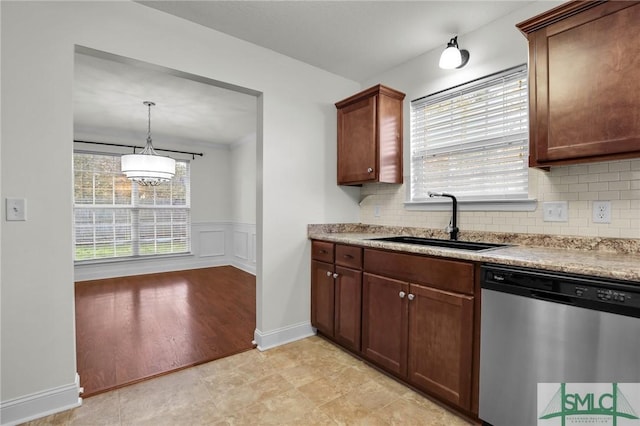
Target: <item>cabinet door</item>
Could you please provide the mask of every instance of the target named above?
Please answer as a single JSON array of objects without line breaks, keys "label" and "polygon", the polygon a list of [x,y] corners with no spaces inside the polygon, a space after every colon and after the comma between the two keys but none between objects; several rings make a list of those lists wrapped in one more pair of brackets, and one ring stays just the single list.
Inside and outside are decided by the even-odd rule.
[{"label": "cabinet door", "polygon": [[529,35],[531,66],[530,76],[531,130],[531,165],[560,164],[611,159],[640,155],[640,77],[638,73],[640,62],[640,32],[637,28],[640,21],[640,2],[607,2],[554,23]]},{"label": "cabinet door", "polygon": [[337,118],[338,124],[338,174],[337,178],[338,184],[356,183],[376,180],[377,176],[376,122],[376,96],[370,96],[360,101],[339,109]]},{"label": "cabinet door", "polygon": [[407,318],[408,310],[406,296],[402,297],[401,292],[408,293],[408,284],[400,281],[364,273],[363,278],[362,337],[362,352],[365,357],[389,371],[406,378],[407,366],[406,360],[407,354]]},{"label": "cabinet door", "polygon": [[334,288],[333,265],[313,260],[311,264],[312,277],[311,282],[311,319],[312,325],[318,329],[321,333],[332,337],[334,334]]},{"label": "cabinet door", "polygon": [[340,267],[336,267],[337,278],[335,284],[335,332],[334,336],[337,342],[346,347],[356,351],[360,351],[361,323],[362,276],[361,271]]},{"label": "cabinet door", "polygon": [[409,314],[408,371],[409,381],[417,387],[468,410],[470,410],[472,377],[473,297],[443,291],[412,284],[409,291],[413,298],[409,303]]}]

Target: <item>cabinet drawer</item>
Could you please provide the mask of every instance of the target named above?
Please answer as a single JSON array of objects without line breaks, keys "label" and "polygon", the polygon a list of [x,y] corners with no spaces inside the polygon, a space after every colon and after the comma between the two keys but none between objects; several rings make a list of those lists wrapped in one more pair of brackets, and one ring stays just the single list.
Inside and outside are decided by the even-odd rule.
[{"label": "cabinet drawer", "polygon": [[351,246],[337,244],[335,247],[335,263],[338,265],[347,267],[355,269],[362,269],[362,248]]},{"label": "cabinet drawer", "polygon": [[332,263],[334,262],[334,244],[330,242],[318,241],[312,241],[312,259],[325,262]]},{"label": "cabinet drawer", "polygon": [[474,267],[472,263],[460,261],[439,259],[408,254],[387,252],[378,250],[366,249],[364,253],[364,271],[412,283],[423,284],[433,288],[462,293],[473,294],[474,288]]}]

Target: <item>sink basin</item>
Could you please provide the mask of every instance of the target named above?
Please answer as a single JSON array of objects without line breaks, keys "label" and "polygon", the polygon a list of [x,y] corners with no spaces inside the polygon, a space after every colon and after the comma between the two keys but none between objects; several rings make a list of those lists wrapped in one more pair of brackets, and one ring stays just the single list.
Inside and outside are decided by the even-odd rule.
[{"label": "sink basin", "polygon": [[430,238],[405,236],[395,236],[393,237],[373,238],[369,240],[384,241],[398,243],[418,245],[432,246],[457,249],[473,251],[479,251],[509,246],[505,244],[477,242],[473,242],[453,240],[434,239]]}]

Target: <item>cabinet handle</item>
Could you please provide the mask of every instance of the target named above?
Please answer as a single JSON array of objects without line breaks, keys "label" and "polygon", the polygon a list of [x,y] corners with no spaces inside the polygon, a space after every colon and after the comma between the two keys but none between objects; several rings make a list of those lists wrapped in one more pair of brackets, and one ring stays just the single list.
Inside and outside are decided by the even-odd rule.
[{"label": "cabinet handle", "polygon": [[322,254],[326,254],[328,253],[327,250],[322,249],[318,251],[320,252],[318,253]]},{"label": "cabinet handle", "polygon": [[406,294],[404,291],[400,291],[399,293],[399,297],[402,298],[404,298]]},{"label": "cabinet handle", "polygon": [[334,273],[333,276],[334,279],[339,277],[339,274],[338,273]]},{"label": "cabinet handle", "polygon": [[326,275],[329,277],[333,276],[332,275],[332,272],[331,271],[327,271]]},{"label": "cabinet handle", "polygon": [[368,173],[372,173],[373,172],[373,168],[369,167],[367,170]]},{"label": "cabinet handle", "polygon": [[353,256],[349,254],[345,254],[344,257],[348,259],[352,259],[354,258]]},{"label": "cabinet handle", "polygon": [[414,294],[408,294],[408,296],[407,296],[410,301],[414,300],[415,296]]}]

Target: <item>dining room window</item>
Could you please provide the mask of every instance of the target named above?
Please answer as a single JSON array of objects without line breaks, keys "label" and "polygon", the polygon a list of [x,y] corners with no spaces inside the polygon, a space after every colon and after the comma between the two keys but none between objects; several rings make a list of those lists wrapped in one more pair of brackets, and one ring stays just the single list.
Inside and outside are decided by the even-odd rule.
[{"label": "dining room window", "polygon": [[75,261],[94,261],[103,259],[130,258],[185,253],[190,253],[191,247],[190,182],[190,162],[176,159],[176,174],[172,180],[155,186],[142,186],[126,178],[120,171],[120,155],[105,153],[73,152],[74,172],[74,231]]}]

